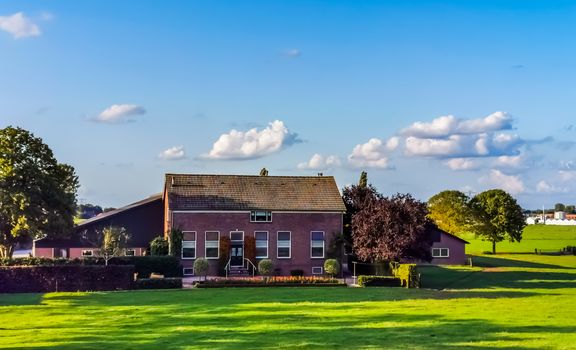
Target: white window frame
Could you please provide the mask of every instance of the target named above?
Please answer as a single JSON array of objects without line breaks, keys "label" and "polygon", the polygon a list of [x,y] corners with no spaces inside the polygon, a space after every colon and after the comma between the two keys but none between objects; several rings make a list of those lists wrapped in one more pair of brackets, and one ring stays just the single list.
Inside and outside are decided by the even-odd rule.
[{"label": "white window frame", "polygon": [[[124,254],[126,256],[132,256],[136,256],[136,250],[134,249],[125,249]],[[132,252],[132,254],[130,255],[128,253],[128,252]]]},{"label": "white window frame", "polygon": [[[205,255],[204,255],[206,259],[219,259],[220,251],[220,231],[205,231],[205,238],[204,242],[205,248]],[[208,248],[212,248],[213,249],[215,247],[208,247],[207,243],[208,241],[206,238],[208,233],[211,233],[214,232],[218,234],[217,244],[216,249],[217,247],[217,253],[218,253],[216,257],[208,257],[207,254],[207,250]],[[215,242],[211,240],[210,242]]]},{"label": "white window frame", "polygon": [[[187,260],[196,259],[197,255],[197,242],[198,236],[196,231],[183,231],[182,233],[184,238],[185,237],[185,233],[194,233],[194,240],[182,240],[181,253],[181,259]],[[184,257],[183,253],[184,251],[184,246],[185,242],[194,242],[193,246],[194,250],[194,256],[192,257]],[[186,247],[189,248],[191,247]]]},{"label": "white window frame", "polygon": [[[451,255],[449,253],[450,249],[445,247],[433,247],[432,250],[432,257],[435,258],[449,258],[450,256]],[[444,249],[446,253],[446,255],[443,255],[442,253]],[[435,251],[437,251],[437,254],[435,254]]]},{"label": "white window frame", "polygon": [[[256,249],[257,250],[258,248],[257,243],[258,245],[258,241],[256,238],[256,233],[266,233],[266,256],[256,256],[257,259],[263,259],[268,258],[269,254],[269,231],[255,231],[254,234]],[[260,241],[262,241],[261,239]]]},{"label": "white window frame", "polygon": [[[184,267],[183,270],[183,276],[194,276],[194,268],[192,267]],[[193,272],[190,274],[185,272],[188,270],[190,270]]]},{"label": "white window frame", "polygon": [[[94,251],[92,250],[82,250],[81,252],[81,256],[84,257],[94,257]],[[90,253],[88,254],[85,253]]]},{"label": "white window frame", "polygon": [[[311,231],[310,234],[310,257],[313,259],[321,259],[325,257],[325,245],[326,235],[324,231]],[[312,252],[313,244],[314,240],[312,240],[312,236],[314,232],[321,232],[323,236],[322,245],[322,256],[313,256]]]},{"label": "white window frame", "polygon": [[[322,275],[324,271],[323,272],[323,267],[312,267],[312,274],[315,275]],[[319,270],[316,270],[316,273],[315,270],[316,269],[319,269],[320,272],[317,272]]]},{"label": "white window frame", "polygon": [[[250,212],[250,222],[253,223],[269,223],[273,221],[272,215],[272,211],[268,210],[253,210],[251,211]],[[266,220],[256,220],[256,213],[258,212],[264,212],[266,217]],[[269,221],[268,219],[269,216]],[[254,219],[253,217],[254,215]]]},{"label": "white window frame", "polygon": [[[277,259],[290,259],[291,257],[292,248],[291,239],[291,231],[277,231]],[[284,233],[288,233],[290,238],[288,247],[280,247],[279,244],[280,240],[279,239],[279,234],[280,232]],[[289,255],[286,257],[280,257],[278,253],[280,248],[288,248],[289,250]]]}]

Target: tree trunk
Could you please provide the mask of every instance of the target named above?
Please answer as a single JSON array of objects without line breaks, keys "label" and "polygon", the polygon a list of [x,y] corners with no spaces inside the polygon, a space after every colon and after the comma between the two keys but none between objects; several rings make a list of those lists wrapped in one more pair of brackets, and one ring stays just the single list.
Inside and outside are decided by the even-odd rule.
[{"label": "tree trunk", "polygon": [[14,246],[13,244],[5,245],[7,244],[3,244],[1,245],[0,246],[0,258],[12,258],[14,250]]},{"label": "tree trunk", "polygon": [[492,240],[492,253],[495,254],[496,254],[496,240]]}]

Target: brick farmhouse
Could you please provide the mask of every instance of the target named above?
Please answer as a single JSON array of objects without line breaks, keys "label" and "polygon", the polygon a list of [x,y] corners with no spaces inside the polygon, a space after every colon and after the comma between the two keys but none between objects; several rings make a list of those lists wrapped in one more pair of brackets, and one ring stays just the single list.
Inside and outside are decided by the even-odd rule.
[{"label": "brick farmhouse", "polygon": [[[275,274],[287,275],[296,270],[300,270],[306,275],[324,274],[323,266],[330,253],[335,236],[343,230],[343,216],[346,209],[334,178],[330,176],[269,176],[166,174],[162,193],[83,221],[75,227],[69,239],[42,239],[34,241],[33,256],[78,258],[93,256],[96,252],[95,238],[104,227],[119,226],[126,228],[130,236],[129,245],[125,255],[145,255],[151,240],[174,229],[180,229],[183,234],[181,258],[184,275],[194,275],[193,265],[196,258],[206,258],[210,266],[209,274],[214,275],[221,271],[223,262],[229,271],[248,267],[247,242],[254,245],[256,263],[262,259],[271,259],[276,269]],[[465,245],[469,242],[433,227],[429,231],[432,243],[432,264],[464,264],[466,260]],[[221,251],[223,239],[229,242],[226,253]]]}]

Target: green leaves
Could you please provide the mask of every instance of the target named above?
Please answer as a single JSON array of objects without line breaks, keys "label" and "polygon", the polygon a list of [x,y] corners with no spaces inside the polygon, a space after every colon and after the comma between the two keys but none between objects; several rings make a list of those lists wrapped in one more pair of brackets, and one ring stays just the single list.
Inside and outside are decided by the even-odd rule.
[{"label": "green leaves", "polygon": [[73,166],[58,163],[49,147],[31,133],[21,128],[7,127],[0,130],[0,256],[6,256],[11,254],[12,249],[16,242],[29,239],[66,233],[73,227],[73,218],[76,201],[76,194],[79,184]]}]

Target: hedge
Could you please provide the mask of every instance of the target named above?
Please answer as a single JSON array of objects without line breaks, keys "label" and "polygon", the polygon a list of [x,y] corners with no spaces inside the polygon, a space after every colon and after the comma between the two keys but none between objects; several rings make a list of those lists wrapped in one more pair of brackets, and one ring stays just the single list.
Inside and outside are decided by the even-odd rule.
[{"label": "hedge", "polygon": [[134,289],[182,289],[182,278],[143,278],[141,279],[137,279],[134,283]]},{"label": "hedge", "polygon": [[126,290],[132,287],[134,272],[134,266],[105,266],[83,265],[55,265],[51,266],[18,266],[0,267],[0,293],[18,293],[41,292],[74,291],[89,291]]},{"label": "hedge", "polygon": [[[133,265],[136,273],[138,274],[138,278],[149,278],[152,273],[162,274],[166,277],[182,277],[182,270],[179,258],[171,256],[131,256],[127,257],[115,257],[109,260],[109,265]],[[71,265],[104,265],[106,261],[102,258],[65,259],[61,258],[26,257],[27,258],[0,259],[0,266],[48,266]]]},{"label": "hedge", "polygon": [[391,276],[376,276],[362,275],[358,277],[357,282],[359,286],[366,287],[374,286],[389,287],[401,287],[401,281],[399,278]]},{"label": "hedge", "polygon": [[346,286],[346,284],[338,281],[337,279],[322,277],[292,276],[277,276],[261,278],[259,277],[237,279],[239,278],[219,278],[195,284],[195,287],[202,288],[235,287],[276,287],[274,286],[285,287],[291,286],[295,287],[302,286]]}]

